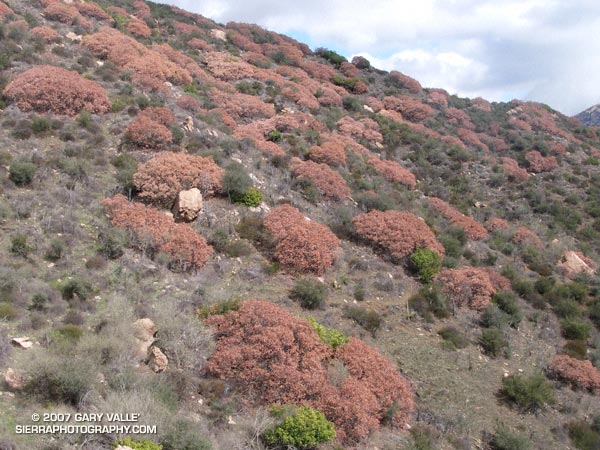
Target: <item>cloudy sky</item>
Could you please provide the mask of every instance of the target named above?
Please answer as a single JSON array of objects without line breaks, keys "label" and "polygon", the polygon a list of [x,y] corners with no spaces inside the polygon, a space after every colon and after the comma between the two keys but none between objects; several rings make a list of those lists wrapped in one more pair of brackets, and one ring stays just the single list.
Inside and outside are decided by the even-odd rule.
[{"label": "cloudy sky", "polygon": [[504,101],[516,98],[544,102],[566,114],[575,114],[600,101],[600,0],[298,0],[160,0],[203,15],[221,23],[231,21],[256,23],[266,28],[291,36],[313,48],[322,47],[333,49],[349,58],[355,55],[366,56],[375,67],[387,70],[398,70],[417,79],[426,87],[440,87],[458,95],[470,97],[481,96],[489,100]]}]

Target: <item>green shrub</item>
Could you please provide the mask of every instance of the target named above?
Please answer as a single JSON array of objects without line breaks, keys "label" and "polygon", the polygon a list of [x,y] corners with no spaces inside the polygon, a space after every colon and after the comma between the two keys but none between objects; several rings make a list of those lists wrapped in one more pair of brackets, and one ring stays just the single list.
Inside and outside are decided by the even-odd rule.
[{"label": "green shrub", "polygon": [[252,181],[245,169],[242,165],[236,162],[231,162],[225,169],[222,180],[222,190],[230,196],[234,195],[243,196],[252,186]]},{"label": "green shrub", "polygon": [[332,328],[327,328],[320,324],[313,318],[308,318],[308,320],[315,330],[323,342],[335,349],[336,348],[348,342],[348,338],[342,333]]},{"label": "green shrub", "polygon": [[83,334],[83,330],[79,326],[71,324],[68,324],[54,330],[52,334],[54,339],[61,342],[70,343],[75,343],[80,339]]},{"label": "green shrub", "polygon": [[126,446],[134,450],[162,450],[163,446],[154,442],[150,440],[143,439],[139,440],[134,440],[130,437],[123,438],[117,439],[113,445],[113,449],[119,446]]},{"label": "green shrub", "polygon": [[591,326],[587,323],[580,319],[574,318],[569,318],[561,321],[561,326],[563,335],[566,339],[573,340],[585,340],[589,339],[591,332]]},{"label": "green shrub", "polygon": [[598,329],[600,329],[600,300],[596,300],[595,302],[590,305],[588,309],[588,313],[589,317]]},{"label": "green shrub", "polygon": [[428,248],[420,248],[415,250],[410,257],[410,266],[413,271],[418,274],[421,280],[425,283],[429,283],[434,275],[438,272],[441,266],[441,258],[439,254]]},{"label": "green shrub", "polygon": [[508,321],[508,325],[517,329],[522,319],[522,315],[520,309],[518,305],[517,299],[513,292],[509,291],[504,291],[496,293],[492,297],[492,302],[497,305],[499,309],[507,315]]},{"label": "green shrub", "polygon": [[314,52],[319,56],[329,61],[338,68],[342,63],[348,61],[345,57],[335,52],[335,51],[324,48],[319,48]]},{"label": "green shrub", "polygon": [[289,446],[300,449],[308,449],[313,448],[320,444],[332,441],[336,436],[334,425],[326,419],[323,413],[305,406],[296,407],[292,406],[273,407],[272,414],[282,422],[274,428],[263,433],[262,437],[265,443],[270,446]]},{"label": "green shrub", "polygon": [[52,122],[49,118],[37,116],[32,119],[31,125],[32,131],[36,134],[44,134],[52,128]]},{"label": "green shrub", "polygon": [[308,309],[314,309],[322,307],[327,297],[327,288],[324,284],[317,280],[309,278],[304,278],[297,281],[290,294],[291,298],[298,301],[303,308]]},{"label": "green shrub", "polygon": [[57,261],[61,259],[64,254],[66,246],[64,242],[60,239],[53,239],[47,249],[45,253],[45,258],[49,261]]},{"label": "green shrub", "polygon": [[501,395],[509,401],[515,404],[522,411],[534,412],[542,408],[546,405],[554,404],[556,400],[552,385],[543,374],[539,373],[528,376],[524,375],[514,375],[503,378],[502,382]]},{"label": "green shrub", "polygon": [[128,238],[126,234],[123,230],[111,228],[111,229],[101,232],[98,237],[98,252],[106,258],[112,260],[120,258],[124,254],[124,249],[128,244]]},{"label": "green shrub", "polygon": [[172,428],[163,438],[161,442],[163,445],[162,450],[211,450],[211,445],[197,430],[197,424],[179,418],[175,423]]},{"label": "green shrub", "polygon": [[0,319],[11,320],[15,319],[17,316],[17,311],[12,305],[5,303],[0,303]]},{"label": "green shrub", "polygon": [[454,349],[458,349],[465,348],[469,344],[468,340],[462,332],[456,328],[451,326],[448,326],[443,328],[438,331],[438,335],[444,340],[449,348]]},{"label": "green shrub", "polygon": [[224,246],[223,250],[226,255],[233,258],[250,255],[254,251],[254,247],[246,240],[241,239],[239,240],[234,240],[229,242]]},{"label": "green shrub", "polygon": [[556,315],[562,318],[569,319],[576,319],[582,317],[582,310],[579,304],[575,300],[569,299],[562,299],[553,305],[553,309]]},{"label": "green shrub", "polygon": [[89,298],[92,292],[92,287],[90,283],[84,280],[77,278],[72,278],[60,286],[60,289],[63,299],[70,301],[76,299],[76,298],[83,301]]},{"label": "green shrub", "polygon": [[37,169],[37,166],[31,162],[26,161],[22,160],[18,160],[11,163],[9,170],[9,176],[10,180],[18,186],[22,186],[29,185],[32,181],[34,176]]},{"label": "green shrub", "polygon": [[508,343],[505,338],[503,331],[497,328],[488,328],[483,330],[480,338],[479,343],[483,349],[486,354],[494,358],[502,355],[506,355],[508,348]]},{"label": "green shrub", "polygon": [[280,142],[282,139],[282,133],[278,130],[271,130],[267,135],[267,140],[269,141],[276,142]]},{"label": "green shrub", "polygon": [[449,316],[449,312],[446,298],[438,287],[434,285],[426,285],[408,300],[409,308],[421,315],[426,321],[432,321],[434,316],[438,318],[444,318]]},{"label": "green shrub", "polygon": [[582,360],[586,359],[587,353],[587,345],[586,341],[578,340],[568,340],[565,344],[563,348],[563,353],[564,353],[574,358]]},{"label": "green shrub", "polygon": [[202,306],[198,308],[197,313],[201,319],[205,319],[212,315],[223,315],[230,311],[235,311],[239,310],[241,302],[239,298],[235,297],[228,300],[223,301],[213,305],[207,306]]},{"label": "green shrub", "polygon": [[256,207],[261,204],[263,199],[263,195],[261,191],[251,186],[246,192],[240,194],[236,192],[230,194],[231,199],[233,203],[242,204],[249,207]]},{"label": "green shrub", "polygon": [[360,301],[364,301],[365,297],[365,288],[364,284],[360,283],[359,283],[354,286],[353,292],[353,296],[355,300]]},{"label": "green shrub", "polygon": [[78,116],[77,119],[77,123],[81,128],[88,129],[92,126],[93,122],[92,117],[90,112],[86,110],[82,110]]},{"label": "green shrub", "polygon": [[345,312],[346,317],[350,318],[363,328],[368,331],[373,335],[380,327],[382,323],[382,319],[380,315],[376,311],[358,306],[352,306],[347,308]]},{"label": "green shrub", "polygon": [[596,450],[600,449],[600,416],[597,416],[595,422],[592,424],[582,421],[578,421],[572,422],[567,425],[569,436],[575,447],[581,450]]},{"label": "green shrub", "polygon": [[483,312],[481,316],[480,322],[483,327],[488,328],[497,328],[501,330],[508,325],[510,320],[510,316],[503,311],[496,305],[492,304],[487,307]]},{"label": "green shrub", "polygon": [[41,293],[37,293],[32,296],[31,303],[28,308],[31,311],[45,311],[50,300],[46,294]]},{"label": "green shrub", "polygon": [[410,433],[412,440],[412,445],[407,450],[435,450],[437,447],[435,443],[436,439],[436,434],[435,429],[431,426],[417,424],[417,425],[410,429]]},{"label": "green shrub", "polygon": [[10,250],[13,255],[22,257],[26,258],[31,250],[32,250],[30,246],[27,241],[27,235],[21,234],[12,237],[11,242]]},{"label": "green shrub", "polygon": [[527,438],[519,434],[517,434],[505,427],[500,427],[493,436],[490,443],[493,450],[531,450],[531,443]]},{"label": "green shrub", "polygon": [[363,103],[360,100],[360,99],[354,96],[344,96],[343,99],[343,106],[346,110],[351,111],[361,111],[363,107]]}]

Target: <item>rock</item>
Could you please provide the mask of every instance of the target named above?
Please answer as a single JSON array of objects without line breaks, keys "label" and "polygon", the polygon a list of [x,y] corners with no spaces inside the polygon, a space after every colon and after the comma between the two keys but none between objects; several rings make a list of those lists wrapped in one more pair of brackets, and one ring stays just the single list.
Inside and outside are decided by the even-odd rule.
[{"label": "rock", "polygon": [[128,446],[119,445],[113,450],[133,450],[132,448]]},{"label": "rock", "polygon": [[19,338],[14,338],[10,341],[14,346],[19,347],[24,349],[28,349],[32,347],[33,345],[29,337],[17,337]]},{"label": "rock", "polygon": [[173,210],[177,217],[185,221],[191,221],[195,220],[201,210],[203,205],[202,196],[200,190],[196,188],[192,188],[192,189],[179,192],[175,205]]},{"label": "rock", "polygon": [[8,368],[4,374],[4,381],[10,390],[14,391],[19,390],[23,388],[25,384],[25,380],[23,376],[19,374],[12,368]]},{"label": "rock", "polygon": [[374,111],[371,107],[367,105],[363,105],[363,109],[371,113],[374,113]]},{"label": "rock", "polygon": [[597,272],[597,267],[594,261],[579,252],[571,251],[565,251],[556,267],[567,277],[572,279],[581,274],[593,275]]},{"label": "rock", "polygon": [[184,130],[185,131],[190,132],[190,133],[194,131],[194,122],[193,117],[189,116],[183,121],[182,127]]},{"label": "rock", "polygon": [[154,337],[157,331],[157,329],[153,321],[148,318],[144,318],[138,320],[133,323],[133,334],[137,342],[136,355],[136,359],[142,360],[146,358],[148,354],[148,350],[154,341]]},{"label": "rock", "polygon": [[162,372],[166,370],[168,366],[168,359],[164,353],[156,346],[150,346],[148,353],[148,364],[151,369],[156,373]]},{"label": "rock", "polygon": [[77,35],[77,34],[73,32],[70,32],[66,34],[66,38],[74,42],[81,42],[82,40],[82,35]]},{"label": "rock", "polygon": [[227,41],[227,39],[226,34],[224,30],[214,29],[212,29],[210,33],[210,34],[213,38],[218,39],[223,41]]}]

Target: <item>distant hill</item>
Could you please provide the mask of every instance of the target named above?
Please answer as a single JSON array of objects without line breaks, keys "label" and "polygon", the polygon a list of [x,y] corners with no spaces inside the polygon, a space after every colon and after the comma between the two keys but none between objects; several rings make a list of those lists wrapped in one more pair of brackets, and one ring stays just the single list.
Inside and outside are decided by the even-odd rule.
[{"label": "distant hill", "polygon": [[575,116],[576,117],[581,120],[582,123],[588,126],[600,126],[600,104],[597,104],[583,111]]}]

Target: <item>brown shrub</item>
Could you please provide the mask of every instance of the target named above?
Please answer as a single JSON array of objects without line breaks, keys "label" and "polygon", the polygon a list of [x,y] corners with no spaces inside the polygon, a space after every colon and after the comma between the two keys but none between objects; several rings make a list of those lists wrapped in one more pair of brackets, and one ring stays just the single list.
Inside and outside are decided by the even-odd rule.
[{"label": "brown shrub", "polygon": [[0,1],[0,19],[4,19],[5,17],[9,15],[14,14],[13,10],[8,6],[4,3]]},{"label": "brown shrub", "polygon": [[475,98],[470,100],[470,105],[473,107],[483,111],[490,112],[492,111],[492,107],[490,103],[486,100],[480,97]]},{"label": "brown shrub", "polygon": [[199,112],[203,109],[201,104],[199,100],[197,100],[194,96],[185,94],[187,95],[182,95],[176,99],[176,104],[177,106],[187,111],[195,113]]},{"label": "brown shrub", "polygon": [[309,149],[309,155],[310,159],[318,163],[324,163],[330,165],[330,166],[345,165],[346,161],[346,152],[343,144],[335,141],[327,141],[318,146],[314,146]]},{"label": "brown shrub", "polygon": [[70,71],[58,67],[42,65],[34,67],[16,76],[14,80],[5,88],[4,93],[8,98],[16,102],[17,106],[24,111],[49,112],[74,116],[84,109],[90,112],[100,114],[110,111],[111,105],[108,96],[103,88],[95,82],[83,78],[75,71]]},{"label": "brown shrub", "polygon": [[[267,405],[272,404],[307,404],[324,413],[327,418],[335,423],[338,437],[344,443],[356,442],[379,428],[380,424],[390,407],[396,406],[392,420],[393,425],[404,427],[414,406],[412,388],[389,361],[376,350],[352,337],[349,342],[333,350],[322,342],[312,326],[305,320],[295,317],[269,302],[256,300],[250,300],[243,303],[238,311],[232,311],[223,316],[210,316],[206,322],[214,328],[218,346],[206,365],[208,374],[234,383],[250,403]],[[347,373],[344,378],[334,385],[327,377],[327,367],[343,363]]]},{"label": "brown shrub", "polygon": [[557,355],[548,367],[548,374],[562,381],[569,383],[575,388],[584,389],[596,394],[600,394],[600,371],[592,365],[591,361],[587,360],[581,360],[573,358],[567,355]]},{"label": "brown shrub", "polygon": [[384,160],[376,156],[372,155],[368,157],[368,164],[374,168],[376,172],[383,176],[386,180],[406,185],[410,188],[415,188],[417,183],[416,178],[411,172],[401,166],[401,165],[394,161],[388,160]]},{"label": "brown shrub", "polygon": [[150,9],[146,2],[142,0],[135,0],[133,3],[133,8],[135,9],[135,13],[134,14],[139,18],[143,20],[152,18],[152,14]]},{"label": "brown shrub", "polygon": [[471,121],[469,115],[465,111],[452,107],[446,108],[445,114],[448,119],[448,122],[454,125],[462,127],[471,130],[475,130],[475,125]]},{"label": "brown shrub", "polygon": [[169,267],[176,271],[188,271],[200,269],[206,262],[213,252],[212,248],[206,242],[203,237],[187,224],[175,223],[172,218],[156,209],[145,206],[141,204],[131,203],[122,195],[118,195],[110,199],[104,199],[102,203],[113,225],[132,232],[136,240],[136,247],[144,251],[148,251],[152,254],[163,253],[167,254]]},{"label": "brown shrub", "polygon": [[459,128],[455,131],[457,135],[464,144],[476,147],[479,147],[486,151],[490,151],[488,147],[479,137],[476,133],[469,129],[463,128]]},{"label": "brown shrub", "polygon": [[126,31],[136,36],[144,38],[148,38],[152,35],[152,31],[144,21],[137,19],[130,19],[129,23],[127,24]]},{"label": "brown shrub", "polygon": [[264,102],[260,98],[256,96],[240,93],[229,94],[219,90],[213,89],[210,94],[211,99],[228,113],[234,120],[258,118],[269,118],[275,116],[276,112],[273,104]]},{"label": "brown shrub", "polygon": [[303,273],[308,272],[321,275],[333,264],[339,244],[338,238],[324,225],[308,220],[295,208],[289,205],[282,205],[269,212],[264,220],[264,226],[275,238],[276,244],[275,257],[284,267],[295,272]]},{"label": "brown shrub", "polygon": [[75,3],[74,5],[81,15],[95,18],[99,20],[104,21],[111,23],[113,22],[113,18],[97,4],[93,2],[89,1],[84,3]]},{"label": "brown shrub", "polygon": [[211,73],[217,78],[226,81],[233,81],[245,78],[252,78],[256,69],[251,65],[234,57],[230,53],[209,51],[204,56],[204,61]]},{"label": "brown shrub", "polygon": [[552,171],[558,167],[558,163],[556,157],[552,156],[544,157],[539,151],[535,150],[529,152],[525,155],[525,159],[529,162],[529,167],[531,171],[536,173],[547,172]]},{"label": "brown shrub", "polygon": [[204,196],[212,194],[221,190],[223,171],[211,158],[190,155],[182,153],[164,152],[159,154],[147,162],[140,165],[133,177],[134,186],[140,191],[140,198],[155,204],[170,208],[181,190],[187,190],[193,188],[198,188]]},{"label": "brown shrub", "polygon": [[350,136],[356,139],[364,139],[369,142],[374,143],[381,143],[383,140],[383,136],[380,131],[379,125],[374,120],[367,118],[362,119],[358,122],[349,116],[345,116],[336,123],[337,128],[339,132],[345,135]]},{"label": "brown shrub", "polygon": [[411,97],[407,96],[389,96],[384,98],[384,102],[385,108],[396,111],[401,113],[404,118],[413,122],[420,122],[432,116],[435,112],[430,106],[426,105]]},{"label": "brown shrub", "polygon": [[128,141],[136,146],[143,148],[155,150],[160,150],[164,148],[169,144],[172,143],[172,133],[167,127],[162,124],[157,122],[146,116],[140,114],[130,124],[125,132],[125,136]]},{"label": "brown shrub", "polygon": [[74,7],[61,2],[49,4],[43,11],[44,16],[48,19],[57,21],[69,25],[73,25],[75,19],[81,17],[78,10]]},{"label": "brown shrub", "polygon": [[351,192],[342,176],[336,171],[325,164],[316,163],[312,161],[302,161],[297,158],[293,158],[291,162],[291,169],[294,177],[300,179],[307,179],[313,182],[316,187],[317,187],[324,197],[336,200],[344,199],[349,197]]},{"label": "brown shrub", "polygon": [[59,41],[61,37],[55,30],[49,27],[45,26],[39,26],[31,29],[31,34],[43,40],[47,43],[51,43]]},{"label": "brown shrub", "polygon": [[500,291],[509,290],[511,286],[510,281],[490,268],[463,267],[458,269],[444,269],[435,276],[435,280],[441,285],[442,290],[450,299],[456,307],[466,307],[477,310],[481,310],[490,304],[491,296]]},{"label": "brown shrub", "polygon": [[492,217],[485,222],[484,226],[485,226],[487,230],[492,231],[505,230],[509,228],[509,223],[505,220],[501,218],[497,217]]},{"label": "brown shrub", "polygon": [[391,71],[388,76],[392,79],[402,87],[414,94],[419,94],[422,90],[421,84],[416,80],[408,76],[397,71]]},{"label": "brown shrub", "polygon": [[373,210],[368,213],[362,214],[352,220],[359,237],[371,243],[379,249],[388,252],[394,260],[399,260],[411,254],[418,248],[428,248],[443,256],[445,252],[444,248],[437,240],[433,232],[423,220],[411,213],[391,210],[383,212],[377,210]]},{"label": "brown shrub", "polygon": [[448,99],[449,95],[448,92],[442,89],[429,89],[426,101],[431,104],[438,105],[444,108],[448,106]]},{"label": "brown shrub", "polygon": [[512,237],[512,241],[516,244],[521,245],[527,245],[534,246],[541,249],[544,246],[538,235],[526,227],[522,226],[515,231]]},{"label": "brown shrub", "polygon": [[168,127],[176,123],[176,119],[172,111],[167,107],[149,107],[142,110],[139,114],[139,116],[146,117],[151,120]]},{"label": "brown shrub", "polygon": [[525,182],[529,177],[527,171],[519,166],[517,161],[511,158],[507,157],[501,157],[502,167],[509,180],[519,183]]},{"label": "brown shrub", "polygon": [[197,50],[204,51],[208,51],[212,49],[212,48],[209,43],[199,38],[193,38],[186,42],[189,46]]},{"label": "brown shrub", "polygon": [[445,218],[454,226],[462,228],[470,239],[477,240],[484,239],[488,234],[485,228],[479,223],[470,217],[463,214],[450,205],[446,202],[438,198],[430,198],[430,202],[434,209],[440,213]]}]

